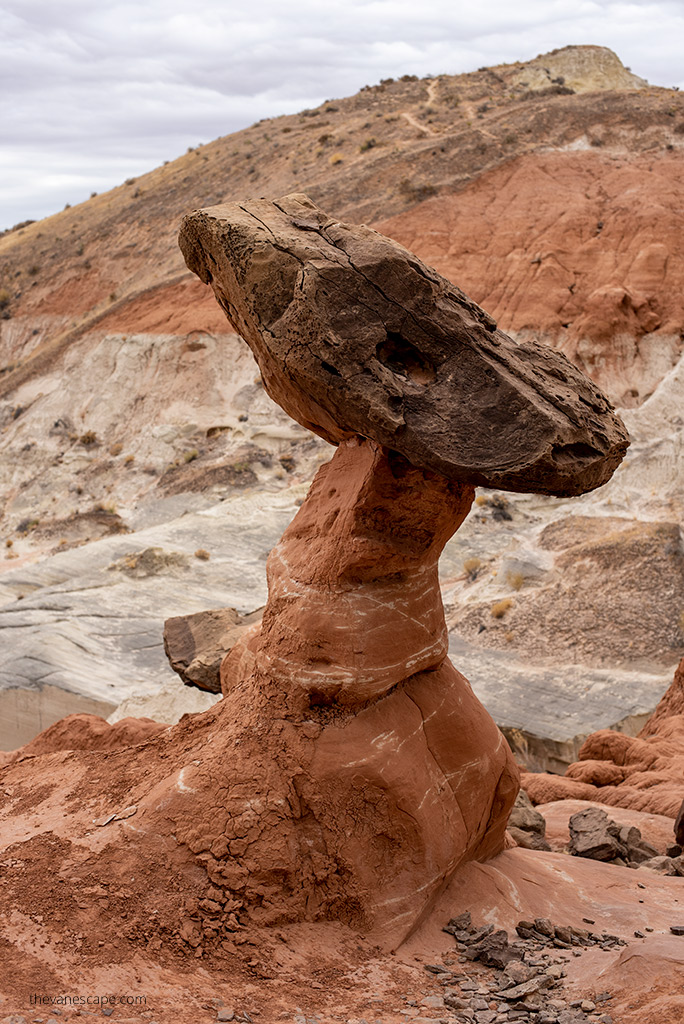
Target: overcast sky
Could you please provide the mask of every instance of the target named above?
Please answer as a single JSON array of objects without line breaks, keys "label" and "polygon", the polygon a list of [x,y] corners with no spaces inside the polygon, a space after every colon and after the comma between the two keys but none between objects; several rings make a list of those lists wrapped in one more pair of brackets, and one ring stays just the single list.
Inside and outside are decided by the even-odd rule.
[{"label": "overcast sky", "polygon": [[0,230],[28,218],[36,219],[105,190],[185,152],[188,146],[214,139],[267,117],[291,112],[355,92],[386,77],[464,72],[487,65],[524,59],[569,44],[591,43],[611,47],[631,70],[654,84],[684,87],[684,0],[517,0],[289,0],[203,0],[0,0],[2,15],[0,38]]}]

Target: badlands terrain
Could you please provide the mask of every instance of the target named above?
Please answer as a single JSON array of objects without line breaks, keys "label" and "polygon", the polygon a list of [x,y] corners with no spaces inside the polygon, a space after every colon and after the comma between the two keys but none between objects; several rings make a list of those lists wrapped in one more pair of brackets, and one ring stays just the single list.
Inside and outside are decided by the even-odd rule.
[{"label": "badlands terrain", "polygon": [[[684,960],[681,878],[566,855],[568,819],[588,804],[604,804],[620,827],[637,826],[661,857],[674,842],[672,827],[682,798],[681,677],[648,725],[684,653],[684,551],[681,534],[684,299],[682,287],[684,100],[674,91],[649,86],[602,47],[569,47],[530,61],[454,76],[386,81],[301,114],[269,120],[191,151],[170,164],[38,223],[19,225],[0,236],[0,391],[3,559],[0,580],[0,747],[3,757],[4,1005],[8,1019],[77,1019],[91,1010],[34,1008],[32,993],[145,993],[145,1009],[116,1006],[112,1020],[225,1020],[369,1021],[470,1020],[598,1020],[605,1013],[617,1024],[674,1024],[682,1019]],[[180,218],[195,208],[303,191],[334,218],[370,225],[405,246],[461,288],[518,342],[543,342],[564,353],[612,399],[631,435],[631,448],[609,483],[572,499],[479,488],[471,513],[445,548],[439,566],[450,656],[508,739],[530,796],[545,814],[551,851],[509,847],[491,861],[465,863],[434,897],[410,936],[400,945],[340,913],[311,911],[268,926],[229,907],[205,857],[157,838],[140,861],[143,807],[150,789],[201,747],[202,735],[227,714],[216,692],[185,686],[169,666],[162,643],[164,620],[227,606],[257,622],[266,600],[266,558],[304,501],[312,478],[334,449],[288,417],[269,397],[253,358],[206,287],[186,267],[176,241]],[[468,960],[468,942],[440,930],[467,909],[475,925],[507,929],[512,942],[520,919],[614,934],[624,943],[544,945],[537,931],[529,970],[565,970],[556,988],[523,1004],[492,997],[505,983],[482,959]],[[229,935],[220,942],[205,920],[221,898]],[[172,744],[162,726],[204,709],[180,723]],[[69,713],[102,716],[68,720],[33,738]]]}]

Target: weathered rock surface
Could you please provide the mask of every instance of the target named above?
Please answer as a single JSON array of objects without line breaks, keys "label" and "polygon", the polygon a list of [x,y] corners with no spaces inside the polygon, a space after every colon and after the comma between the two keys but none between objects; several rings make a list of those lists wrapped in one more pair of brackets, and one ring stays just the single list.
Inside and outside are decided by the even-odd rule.
[{"label": "weathered rock surface", "polygon": [[[132,534],[109,537],[59,553],[50,559],[14,568],[0,576],[0,635],[6,638],[0,675],[0,749],[12,750],[36,736],[36,723],[44,728],[68,714],[82,712],[109,717],[122,702],[133,698],[153,700],[169,686],[184,690],[165,658],[162,637],[165,618],[193,613],[220,603],[247,615],[264,605],[267,593],[264,569],[267,554],[289,523],[306,489],[302,484],[279,491],[229,493],[222,502],[210,497],[194,507],[191,499],[171,499],[171,504],[141,510],[139,528]],[[139,707],[136,712],[168,722],[176,698],[166,695],[163,709],[155,705],[154,711]],[[187,707],[183,696],[181,713],[199,710],[200,704]],[[210,554],[208,561],[194,557],[198,549]]]},{"label": "weathered rock surface", "polygon": [[167,727],[146,717],[126,717],[113,724],[108,724],[105,720],[94,715],[74,714],[65,717],[46,729],[30,742],[14,752],[0,752],[0,766],[4,766],[26,757],[34,757],[59,751],[80,750],[110,750],[138,745],[161,733]]},{"label": "weathered rock surface", "polygon": [[[638,153],[622,132],[626,122],[607,124],[599,118],[563,146],[532,154],[523,152],[454,193],[434,196],[420,205],[375,222],[376,227],[412,250],[488,309],[514,338],[537,337],[558,348],[583,370],[620,406],[634,406],[648,397],[681,356],[684,302],[676,280],[684,251],[681,163],[681,134],[666,114],[673,128],[672,149],[654,143],[649,153]],[[643,120],[640,131],[643,143],[656,124]],[[519,125],[518,141],[526,136],[525,126]]]},{"label": "weathered rock surface", "polygon": [[269,599],[256,658],[260,671],[304,691],[311,703],[357,705],[378,697],[414,673],[436,668],[446,659],[448,641],[436,565],[445,542],[467,516],[475,493],[470,485],[451,482],[411,466],[405,459],[367,440],[350,439],[341,443],[332,460],[319,470],[306,501],[268,558]]},{"label": "weathered rock surface", "polygon": [[633,866],[644,862],[658,855],[658,851],[643,838],[638,827],[631,825],[620,827],[602,808],[591,806],[575,813],[569,818],[569,838],[568,851],[572,855],[603,861],[616,862]]},{"label": "weathered rock surface", "polygon": [[226,314],[256,355],[267,392],[295,419],[334,444],[357,433],[396,450],[413,463],[452,479],[512,490],[571,495],[594,489],[609,479],[628,448],[628,435],[603,395],[562,356],[534,342],[517,345],[495,327],[497,323],[458,289],[399,245],[367,228],[354,227],[328,217],[304,195],[291,195],[274,203],[262,200],[199,211],[184,219],[179,240],[189,268],[212,287]]},{"label": "weathered rock surface", "polygon": [[684,607],[684,545],[679,521],[657,522],[619,517],[570,515],[556,520],[541,531],[536,541],[542,554],[550,554],[547,571],[533,586],[525,586],[525,579],[515,565],[502,568],[510,583],[510,604],[501,620],[492,619],[492,601],[463,607],[450,617],[450,626],[464,638],[480,645],[513,652],[524,651],[526,659],[539,660],[561,658],[570,651],[581,665],[600,667],[607,665],[643,670],[644,665],[669,667],[684,654],[684,633],[680,616]]}]

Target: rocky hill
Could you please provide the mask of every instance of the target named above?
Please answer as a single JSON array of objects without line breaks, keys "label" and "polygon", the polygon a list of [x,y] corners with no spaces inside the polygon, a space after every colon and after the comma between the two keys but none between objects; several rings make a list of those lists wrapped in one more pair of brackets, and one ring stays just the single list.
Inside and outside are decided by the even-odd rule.
[{"label": "rocky hill", "polygon": [[[313,471],[331,450],[286,417],[265,394],[252,358],[209,293],[185,268],[175,240],[180,217],[192,208],[303,190],[332,215],[370,224],[406,245],[467,291],[516,339],[534,337],[564,351],[622,406],[633,440],[631,455],[608,488],[573,503],[481,493],[477,509],[444,553],[442,573],[453,655],[522,754],[547,766],[572,761],[584,736],[594,728],[618,725],[635,731],[661,695],[684,648],[680,537],[682,421],[678,419],[684,313],[681,284],[684,97],[634,77],[610,51],[598,47],[567,47],[531,61],[420,80],[407,75],[296,115],[265,120],[38,223],[19,226],[0,237],[0,392],[3,572],[0,578],[4,747],[12,748],[67,711],[112,712],[124,698],[183,691],[166,665],[160,641],[163,618],[227,604],[249,613],[265,602],[264,558],[301,501]],[[532,685],[534,699],[521,718],[519,691]]]}]

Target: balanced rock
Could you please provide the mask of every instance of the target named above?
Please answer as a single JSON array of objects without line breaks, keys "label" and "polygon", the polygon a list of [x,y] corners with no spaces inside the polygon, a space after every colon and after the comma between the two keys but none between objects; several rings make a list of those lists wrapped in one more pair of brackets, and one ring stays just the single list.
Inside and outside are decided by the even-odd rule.
[{"label": "balanced rock", "polygon": [[[290,414],[337,446],[331,461],[320,468],[305,501],[266,563],[269,594],[261,622],[239,622],[231,612],[177,621],[166,628],[168,653],[185,676],[215,688],[218,659],[223,700],[125,749],[106,750],[106,766],[93,748],[52,755],[48,775],[63,766],[74,793],[71,827],[80,841],[49,845],[49,858],[61,902],[82,900],[83,877],[120,881],[135,912],[126,931],[139,942],[166,942],[171,934],[193,956],[224,948],[242,928],[316,919],[337,919],[394,948],[413,931],[454,872],[468,861],[491,857],[504,849],[508,816],[519,787],[518,771],[503,735],[447,656],[447,636],[437,574],[438,554],[471,508],[476,483],[566,495],[593,488],[608,478],[627,446],[626,433],[601,394],[560,356],[537,345],[517,346],[468,298],[398,245],[365,228],[353,228],[328,219],[305,197],[290,197],[277,203],[262,201],[196,213],[186,220],[180,237],[189,266],[214,287],[218,300],[253,349],[269,392]],[[514,953],[491,926],[472,934],[477,955],[503,966]],[[31,820],[58,826],[39,803],[51,800],[48,786],[33,801]],[[95,806],[107,821],[111,839],[92,832]],[[102,807],[103,777],[117,800]],[[121,925],[119,904],[111,908],[113,932]],[[12,884],[30,891],[24,877],[14,870]],[[7,766],[8,787],[18,776]],[[125,824],[133,807],[136,825]]]},{"label": "balanced rock", "polygon": [[603,394],[561,354],[534,342],[517,344],[497,328],[492,318],[461,291],[397,243],[368,228],[352,226],[328,217],[304,195],[289,195],[276,202],[258,200],[215,207],[193,213],[183,221],[179,241],[188,266],[212,289],[234,327],[249,344],[259,364],[266,391],[297,421],[334,444],[359,434],[402,454],[411,463],[449,478],[502,489],[564,495],[580,494],[607,482],[629,446],[627,432]]}]

